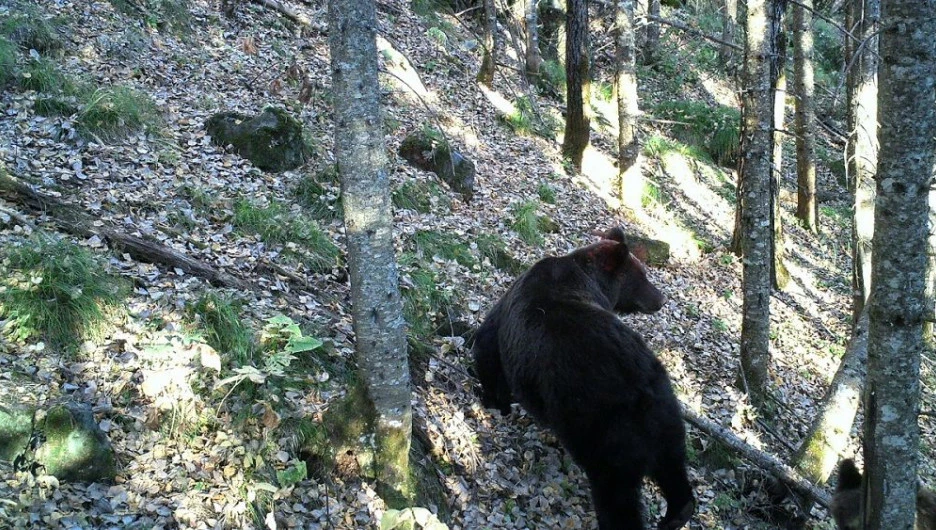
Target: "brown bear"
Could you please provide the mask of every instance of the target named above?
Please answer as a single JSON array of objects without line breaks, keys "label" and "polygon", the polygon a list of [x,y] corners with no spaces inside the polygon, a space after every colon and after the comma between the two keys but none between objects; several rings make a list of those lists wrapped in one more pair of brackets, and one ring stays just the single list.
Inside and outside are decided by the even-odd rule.
[{"label": "brown bear", "polygon": [[[832,501],[831,512],[839,530],[858,530],[862,528],[861,513],[862,492],[861,488],[862,474],[857,468],[853,459],[842,460],[839,469],[838,483]],[[921,487],[917,491],[915,530],[936,530],[936,491]]]},{"label": "brown bear", "polygon": [[644,527],[640,486],[646,475],[658,484],[667,502],[667,510],[657,528],[671,530],[682,527],[694,513],[695,502],[685,463],[685,430],[679,406],[666,371],[637,333],[622,323],[615,313],[652,312],[660,310],[666,299],[647,279],[645,266],[628,250],[621,227],[607,231],[602,241],[559,257],[546,257],[535,264],[515,282],[487,316],[477,334],[473,349],[476,370],[482,385],[482,402],[507,413],[512,400],[518,401],[541,425],[551,428],[589,479],[600,530],[636,530]]}]

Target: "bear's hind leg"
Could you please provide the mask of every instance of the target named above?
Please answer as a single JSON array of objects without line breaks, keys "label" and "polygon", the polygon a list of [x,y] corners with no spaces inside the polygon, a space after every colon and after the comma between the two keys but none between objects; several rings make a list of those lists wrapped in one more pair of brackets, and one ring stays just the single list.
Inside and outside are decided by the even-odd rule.
[{"label": "bear's hind leg", "polygon": [[625,529],[640,530],[644,528],[643,511],[641,501],[641,481],[639,476],[626,476],[612,470],[586,472],[590,482],[594,507],[596,511],[599,526],[599,530],[620,530]]},{"label": "bear's hind leg", "polygon": [[655,468],[651,471],[651,477],[657,484],[667,503],[666,515],[659,521],[658,530],[676,530],[683,527],[690,519],[695,509],[695,503],[693,490],[687,475],[685,459],[685,452],[682,439],[677,442],[670,442],[666,448],[662,450],[663,454],[658,457]]}]

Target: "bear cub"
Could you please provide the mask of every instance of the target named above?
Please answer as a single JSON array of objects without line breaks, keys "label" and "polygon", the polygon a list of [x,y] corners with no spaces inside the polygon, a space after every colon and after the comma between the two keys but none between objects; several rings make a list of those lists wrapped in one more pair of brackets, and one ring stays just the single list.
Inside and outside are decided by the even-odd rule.
[{"label": "bear cub", "polygon": [[[839,468],[838,483],[832,501],[831,512],[839,530],[858,530],[862,528],[861,513],[862,493],[861,489],[862,475],[856,466],[854,460],[849,458],[842,461]],[[915,530],[936,530],[936,491],[921,487],[917,493]]]},{"label": "bear cub", "polygon": [[476,334],[473,350],[476,372],[481,383],[483,404],[509,414],[511,401],[517,400],[539,424],[551,429],[588,477],[600,530],[644,529],[641,489],[642,478],[649,476],[656,482],[668,504],[658,529],[673,530],[683,527],[695,510],[695,499],[686,471],[685,431],[680,408],[665,369],[637,333],[624,324],[615,315],[635,312],[652,313],[662,308],[666,298],[648,281],[645,266],[629,250],[620,226],[604,233],[601,241],[563,256],[543,258],[517,279],[488,315]]}]

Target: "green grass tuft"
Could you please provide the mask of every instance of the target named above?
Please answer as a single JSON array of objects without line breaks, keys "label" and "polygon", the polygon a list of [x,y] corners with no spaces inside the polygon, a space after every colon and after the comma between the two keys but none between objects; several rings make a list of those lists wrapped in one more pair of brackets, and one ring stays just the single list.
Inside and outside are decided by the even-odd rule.
[{"label": "green grass tuft", "polygon": [[244,199],[237,199],[234,208],[234,226],[244,232],[252,232],[258,234],[263,241],[271,244],[286,245],[285,250],[292,253],[288,243],[301,245],[308,252],[302,253],[302,257],[313,272],[327,272],[339,263],[340,252],[333,242],[318,226],[314,220],[292,211],[281,203],[273,202],[264,207],[257,206]]},{"label": "green grass tuft", "polygon": [[119,11],[128,16],[140,19],[149,27],[161,31],[169,30],[180,34],[191,29],[191,17],[187,0],[110,0],[112,5]]},{"label": "green grass tuft", "polygon": [[19,76],[19,87],[23,90],[33,90],[37,92],[48,94],[70,94],[75,92],[75,86],[59,68],[56,62],[43,58],[29,62]]},{"label": "green grass tuft", "polygon": [[446,210],[450,209],[452,203],[443,189],[435,181],[409,180],[392,192],[392,203],[395,208],[400,209],[412,210],[424,214],[431,213],[434,205],[440,205]]},{"label": "green grass tuft", "polygon": [[537,246],[541,246],[544,241],[541,229],[541,224],[540,219],[537,213],[539,204],[535,199],[521,203],[514,204],[511,209],[512,218],[511,227],[518,234],[522,240],[531,245]]},{"label": "green grass tuft", "polygon": [[493,234],[483,234],[477,237],[476,244],[482,263],[485,257],[495,268],[509,272],[514,274],[518,274],[526,269],[526,265],[512,255],[507,249],[507,247],[502,238]]},{"label": "green grass tuft", "polygon": [[537,193],[541,201],[548,204],[555,204],[557,199],[556,191],[554,187],[547,183],[543,182],[538,185],[537,189]]},{"label": "green grass tuft", "polygon": [[532,133],[545,138],[554,138],[556,133],[561,125],[560,121],[553,115],[542,111],[538,118],[529,97],[523,96],[514,101],[514,113],[503,117],[504,121],[518,134],[528,134]]},{"label": "green grass tuft", "polygon": [[458,240],[455,236],[436,231],[422,230],[417,232],[414,236],[417,252],[423,255],[425,258],[430,259],[435,256],[439,256],[445,259],[453,260],[465,267],[471,267],[477,262],[471,253],[468,245]]},{"label": "green grass tuft", "polygon": [[729,165],[736,163],[739,149],[740,133],[740,115],[739,110],[723,106],[711,106],[707,104],[693,101],[668,101],[654,106],[653,113],[656,117],[678,122],[671,125],[671,129],[679,140],[702,149],[718,164]]},{"label": "green grass tuft", "polygon": [[315,175],[305,174],[293,188],[293,195],[300,205],[304,207],[311,217],[319,221],[330,222],[343,217],[343,209],[337,172],[333,165]]},{"label": "green grass tuft", "polygon": [[241,304],[233,299],[209,291],[205,293],[192,305],[188,309],[189,314],[198,321],[196,325],[205,332],[205,341],[222,355],[228,356],[234,366],[241,366],[249,364],[253,361],[257,348],[252,331],[240,320]]},{"label": "green grass tuft", "polygon": [[2,264],[3,278],[0,282],[0,320],[8,320],[3,331],[15,340],[42,338],[54,346],[75,351],[82,340],[100,340],[108,329],[108,316],[117,309],[126,292],[122,279],[106,273],[104,263],[89,251],[67,240],[56,239],[44,234],[38,234],[6,250],[7,256]]},{"label": "green grass tuft", "polygon": [[16,72],[16,57],[17,49],[15,45],[5,38],[0,37],[0,88],[4,87],[15,78]]},{"label": "green grass tuft", "polygon": [[24,50],[34,49],[41,54],[47,54],[62,48],[62,43],[57,33],[59,24],[43,16],[39,9],[28,5],[24,12],[10,16],[0,23],[0,34],[19,47]]},{"label": "green grass tuft", "polygon": [[145,131],[149,133],[156,132],[163,124],[155,104],[149,96],[126,86],[114,87],[96,90],[86,95],[84,99],[84,106],[76,121],[77,130],[85,137],[98,138],[105,142],[114,141],[136,132]]}]

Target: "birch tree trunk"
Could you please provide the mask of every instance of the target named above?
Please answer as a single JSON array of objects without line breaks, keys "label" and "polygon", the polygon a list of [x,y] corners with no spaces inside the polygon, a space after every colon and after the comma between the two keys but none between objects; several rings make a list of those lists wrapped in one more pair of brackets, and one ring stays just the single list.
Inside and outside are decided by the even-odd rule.
[{"label": "birch tree trunk", "polygon": [[846,63],[852,65],[848,72],[847,85],[848,112],[847,121],[849,137],[846,150],[847,170],[854,198],[853,241],[853,317],[856,321],[870,295],[872,249],[871,245],[874,229],[874,175],[876,171],[878,147],[877,136],[877,67],[878,39],[876,35],[880,12],[880,0],[854,0],[847,5],[846,23],[857,41],[846,38]]},{"label": "birch tree trunk", "polygon": [[919,441],[918,422],[920,383],[920,361],[925,344],[923,336],[929,185],[933,175],[936,128],[936,48],[932,42],[936,31],[936,3],[910,0],[888,0],[882,11],[880,42],[879,99],[880,152],[877,171],[871,282],[869,340],[868,386],[865,399],[865,528],[870,530],[889,529],[909,529],[914,527]]},{"label": "birch tree trunk", "polygon": [[802,5],[793,4],[794,48],[795,123],[797,163],[797,205],[796,216],[807,231],[818,232],[818,209],[816,197],[815,132],[814,84],[812,15],[813,0],[801,0]]},{"label": "birch tree trunk", "polygon": [[742,95],[741,157],[739,176],[739,241],[743,256],[742,289],[741,374],[747,390],[755,402],[759,402],[766,392],[769,379],[769,321],[771,250],[770,196],[773,99],[773,87],[771,81],[771,58],[773,54],[770,33],[770,17],[774,10],[774,0],[749,0],[747,5],[746,24],[746,38]]},{"label": "birch tree trunk", "polygon": [[351,287],[352,314],[358,367],[375,410],[376,474],[383,495],[409,497],[408,460],[412,428],[411,392],[407,356],[407,349],[393,242],[389,179],[379,105],[379,86],[377,74],[376,13],[374,0],[331,0],[328,13],[333,92],[342,96],[335,98],[335,151],[340,178]]},{"label": "birch tree trunk", "polygon": [[590,93],[588,35],[588,17],[587,0],[566,0],[566,66],[567,88],[567,111],[562,151],[564,157],[570,160],[577,170],[581,170],[584,149],[588,146],[590,133],[589,115],[586,106],[590,99]]},{"label": "birch tree trunk", "polygon": [[621,183],[618,187],[621,203],[632,210],[640,207],[642,187],[640,180],[639,147],[637,135],[638,100],[636,70],[636,52],[633,19],[634,9],[633,0],[615,2],[615,83],[619,126],[618,143],[618,178]]}]

